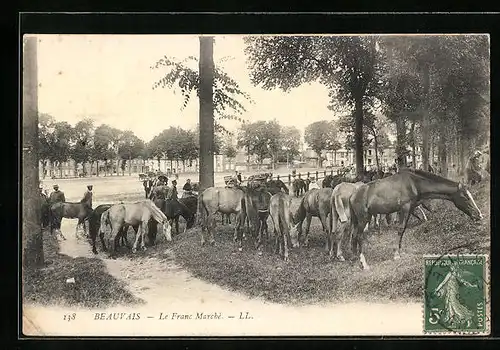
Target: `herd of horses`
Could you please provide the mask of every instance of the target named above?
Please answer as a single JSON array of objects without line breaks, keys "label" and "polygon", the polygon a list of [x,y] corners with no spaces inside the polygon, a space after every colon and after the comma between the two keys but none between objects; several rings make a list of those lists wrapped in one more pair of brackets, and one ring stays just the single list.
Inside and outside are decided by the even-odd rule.
[{"label": "herd of horses", "polygon": [[[320,219],[325,237],[325,251],[331,256],[343,261],[342,245],[348,232],[353,256],[358,259],[364,269],[370,269],[363,252],[370,222],[380,225],[380,217],[384,215],[389,225],[395,215],[399,217],[398,237],[394,245],[394,259],[400,258],[402,239],[410,217],[418,207],[425,217],[422,205],[429,211],[428,200],[441,199],[450,201],[461,211],[474,220],[479,220],[483,217],[468,188],[463,184],[425,171],[410,169],[402,169],[397,173],[365,173],[363,177],[351,179],[344,174],[330,175],[323,180],[322,188],[308,190],[308,181],[297,178],[293,180],[293,195],[281,180],[249,181],[246,186],[209,187],[195,196],[189,196],[173,201],[147,199],[134,203],[105,204],[89,210],[80,203],[62,203],[49,208],[51,232],[54,221],[59,230],[61,217],[78,218],[78,225],[88,221],[88,230],[92,245],[92,251],[97,255],[96,238],[99,234],[103,250],[113,256],[120,243],[127,245],[126,234],[129,227],[134,229],[136,236],[132,251],[136,251],[140,242],[141,249],[146,249],[145,243],[146,239],[153,245],[160,225],[167,241],[171,241],[171,230],[174,223],[178,234],[178,218],[182,215],[186,222],[185,232],[197,224],[201,227],[200,239],[202,245],[215,243],[214,233],[217,215],[222,214],[222,224],[227,223],[230,216],[235,214],[234,240],[239,251],[243,249],[242,243],[247,233],[261,255],[270,242],[267,221],[271,217],[275,252],[288,261],[290,248],[309,245],[309,227],[313,216]],[[297,208],[292,208],[292,197],[303,195]],[[306,226],[304,234],[301,229],[305,220]]]}]

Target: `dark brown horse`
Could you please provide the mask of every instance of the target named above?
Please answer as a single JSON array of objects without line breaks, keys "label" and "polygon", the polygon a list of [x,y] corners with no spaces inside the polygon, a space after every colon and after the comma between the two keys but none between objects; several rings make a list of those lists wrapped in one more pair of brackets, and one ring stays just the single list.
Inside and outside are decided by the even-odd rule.
[{"label": "dark brown horse", "polygon": [[306,185],[304,180],[300,178],[295,178],[297,179],[294,179],[292,184],[293,188],[294,195],[297,197],[298,197],[304,193],[306,192]]},{"label": "dark brown horse", "polygon": [[[268,229],[267,220],[269,216],[269,211],[270,201],[272,194],[264,188],[252,189],[242,188],[248,198],[246,204],[247,208],[250,204],[253,208],[252,212],[257,213],[258,221],[259,221],[258,226],[257,232],[255,232],[257,235],[255,245],[256,248],[260,248],[263,242],[268,242]],[[252,218],[250,215],[247,215],[247,221]],[[284,193],[279,191],[276,193]],[[247,209],[248,214],[248,208]]]},{"label": "dark brown horse", "polygon": [[[162,224],[163,233],[168,241],[171,241],[171,227],[167,218],[159,208],[150,200],[145,200],[140,202],[114,205],[102,213],[101,218],[99,234],[107,237],[107,244],[110,249],[110,256],[113,256],[119,239],[129,227],[138,227],[139,231],[137,232],[135,242],[132,249],[133,253],[137,251],[137,247],[140,240],[142,249],[146,251],[145,238],[149,230],[148,223],[152,217],[158,223]],[[106,235],[108,224],[111,228],[111,233]]]},{"label": "dark brown horse", "polygon": [[[114,205],[112,204],[103,204],[96,207],[90,215],[88,220],[89,226],[89,233],[92,245],[92,251],[94,254],[98,254],[96,247],[96,239],[99,232],[100,223],[102,214]],[[105,244],[103,235],[101,235],[100,238],[103,250],[106,250],[106,246]]]},{"label": "dark brown horse", "polygon": [[356,190],[350,198],[351,220],[353,233],[353,253],[358,254],[364,270],[369,268],[363,253],[363,246],[365,238],[365,231],[372,215],[387,214],[403,210],[404,216],[398,236],[398,240],[395,249],[394,258],[399,260],[402,240],[411,212],[425,199],[443,199],[453,202],[456,207],[474,220],[479,220],[483,217],[471,194],[465,185],[428,172],[419,170],[405,169],[398,174],[362,185]]},{"label": "dark brown horse", "polygon": [[284,193],[280,192],[280,193],[275,194],[270,198],[269,207],[270,215],[272,219],[276,245],[276,249],[286,262],[288,260],[289,254],[288,242],[291,241],[293,247],[298,247],[298,232],[292,220],[293,215],[291,212],[291,205],[292,197]]},{"label": "dark brown horse", "polygon": [[[195,221],[195,217],[197,206],[197,197],[189,197],[187,198],[182,198],[178,200],[174,200],[156,199],[154,202],[155,205],[162,210],[162,211],[168,219],[171,226],[175,226],[177,235],[179,233],[179,216],[181,216],[185,219],[186,223],[185,230],[189,229],[194,226]],[[189,207],[185,204],[189,204]]]},{"label": "dark brown horse", "polygon": [[92,208],[85,203],[57,202],[51,205],[49,213],[51,233],[55,227],[57,233],[59,233],[62,239],[66,239],[61,231],[61,223],[63,218],[78,219],[77,225],[75,231],[75,235],[77,239],[79,239],[78,232],[78,227],[82,224],[86,234],[88,235],[88,231],[87,231],[84,223],[88,218],[92,212]]},{"label": "dark brown horse", "polygon": [[329,229],[329,224],[327,220],[331,210],[331,206],[330,201],[333,189],[331,188],[322,188],[320,189],[313,189],[307,192],[303,198],[294,216],[294,222],[299,232],[299,236],[302,237],[302,224],[305,218],[306,220],[306,224],[305,233],[303,237],[303,242],[304,246],[308,246],[309,242],[309,230],[312,218],[317,216],[320,220],[327,239],[326,240],[325,248],[328,252],[329,246],[328,247]]}]

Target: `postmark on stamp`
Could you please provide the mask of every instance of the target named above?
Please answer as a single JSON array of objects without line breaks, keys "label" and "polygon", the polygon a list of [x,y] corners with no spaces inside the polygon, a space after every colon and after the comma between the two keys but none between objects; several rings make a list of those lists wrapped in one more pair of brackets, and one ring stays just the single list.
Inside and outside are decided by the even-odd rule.
[{"label": "postmark on stamp", "polygon": [[489,301],[487,255],[465,254],[451,254],[439,256],[424,256],[424,320],[423,325],[425,334],[473,334],[489,334]]}]

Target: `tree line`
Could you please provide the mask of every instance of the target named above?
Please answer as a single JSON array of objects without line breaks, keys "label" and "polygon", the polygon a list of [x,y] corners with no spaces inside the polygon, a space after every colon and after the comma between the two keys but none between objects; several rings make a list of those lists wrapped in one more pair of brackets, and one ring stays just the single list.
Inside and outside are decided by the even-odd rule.
[{"label": "tree line", "polygon": [[254,85],[269,89],[279,88],[288,91],[306,83],[319,81],[328,89],[331,100],[329,107],[336,115],[346,114],[339,128],[350,132],[356,153],[356,169],[359,174],[363,169],[363,150],[367,141],[366,135],[371,135],[371,142],[381,142],[379,136],[375,136],[380,130],[380,123],[370,116],[380,110],[388,119],[397,136],[396,153],[401,164],[410,154],[415,165],[415,149],[420,146],[424,168],[430,164],[430,155],[439,159],[441,169],[446,177],[449,160],[455,163],[460,171],[464,170],[468,156],[477,148],[486,146],[489,138],[489,38],[483,35],[454,35],[432,36],[406,36],[254,36],[245,38],[247,59]]},{"label": "tree line", "polygon": [[[199,156],[199,127],[192,130],[187,130],[177,127],[171,127],[162,131],[149,142],[145,142],[129,130],[123,131],[105,124],[95,126],[95,122],[90,118],[86,118],[76,123],[74,127],[64,121],[56,121],[54,117],[47,114],[40,114],[38,118],[38,157],[44,174],[47,173],[49,163],[53,168],[52,170],[58,169],[62,177],[62,164],[73,159],[76,173],[80,164],[84,168],[89,164],[99,177],[99,164],[104,165],[104,176],[112,169],[121,169],[123,175],[131,159],[157,159],[159,168],[161,158],[172,161],[182,162],[184,166]],[[229,154],[234,154],[230,145],[223,145],[222,137],[218,133],[215,135],[216,155],[223,151]],[[129,165],[129,175],[132,170]]]}]

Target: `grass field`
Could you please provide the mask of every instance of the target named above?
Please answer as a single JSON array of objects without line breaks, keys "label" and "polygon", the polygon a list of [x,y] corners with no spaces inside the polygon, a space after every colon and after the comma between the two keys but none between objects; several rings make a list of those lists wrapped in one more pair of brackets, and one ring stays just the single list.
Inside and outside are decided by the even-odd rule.
[{"label": "grass field", "polygon": [[451,203],[437,200],[433,202],[434,211],[429,221],[421,224],[412,220],[403,240],[402,258],[396,261],[392,260],[394,243],[397,236],[395,228],[382,227],[381,234],[375,231],[370,235],[366,249],[366,258],[371,267],[370,271],[362,271],[358,263],[331,260],[324,252],[324,238],[319,220],[314,218],[311,227],[310,248],[292,249],[289,262],[285,262],[271,252],[259,256],[248,240],[243,252],[237,252],[232,241],[232,228],[218,226],[217,245],[200,247],[199,228],[174,238],[174,251],[178,262],[196,276],[203,279],[252,296],[258,296],[274,302],[300,304],[324,302],[371,301],[397,301],[401,302],[422,301],[423,276],[422,255],[427,254],[462,253],[489,253],[490,233],[489,183],[483,183],[472,191],[477,203],[485,217],[481,224],[475,224]]},{"label": "grass field", "polygon": [[[59,243],[55,237],[47,232],[43,235],[45,267],[37,270],[27,269],[23,271],[23,301],[44,305],[51,305],[93,308],[100,308],[123,304],[139,304],[143,302],[132,294],[127,288],[126,283],[109,274],[103,260],[96,258],[79,257],[75,258],[59,253]],[[65,282],[70,278],[74,278],[75,284]]]}]

